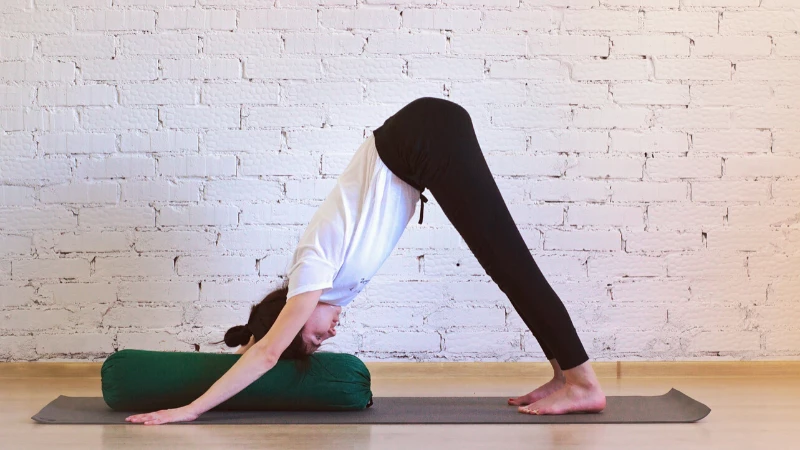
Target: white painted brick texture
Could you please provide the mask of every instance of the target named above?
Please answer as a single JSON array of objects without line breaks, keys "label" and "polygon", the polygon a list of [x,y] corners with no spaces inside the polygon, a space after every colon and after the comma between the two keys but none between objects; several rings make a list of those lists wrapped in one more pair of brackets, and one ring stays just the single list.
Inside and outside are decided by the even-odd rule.
[{"label": "white painted brick texture", "polygon": [[[421,96],[447,98],[468,109],[487,161],[528,249],[566,306],[592,359],[783,359],[800,357],[800,167],[800,3],[793,0],[494,0],[470,2],[314,6],[307,2],[267,8],[253,1],[117,0],[69,2],[12,2],[0,14],[0,338],[0,360],[101,360],[120,348],[189,351],[232,351],[213,344],[229,327],[246,322],[250,306],[281,283],[298,238],[364,138],[403,105]],[[326,350],[349,352],[370,360],[543,361],[542,351],[510,302],[487,275],[431,196],[422,226],[412,220],[397,247],[367,288],[343,313],[340,333],[324,345]]]}]

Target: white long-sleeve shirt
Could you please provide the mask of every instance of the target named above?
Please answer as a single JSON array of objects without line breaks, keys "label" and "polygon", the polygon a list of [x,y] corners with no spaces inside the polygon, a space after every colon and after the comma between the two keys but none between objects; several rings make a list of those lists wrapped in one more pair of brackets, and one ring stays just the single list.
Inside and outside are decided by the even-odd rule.
[{"label": "white long-sleeve shirt", "polygon": [[287,299],[305,292],[322,289],[321,302],[341,306],[347,305],[359,294],[392,252],[414,214],[421,192],[396,176],[384,165],[376,150],[375,137],[371,134],[356,151],[348,166],[339,177],[335,186],[315,213],[300,240],[287,269],[289,281]]}]

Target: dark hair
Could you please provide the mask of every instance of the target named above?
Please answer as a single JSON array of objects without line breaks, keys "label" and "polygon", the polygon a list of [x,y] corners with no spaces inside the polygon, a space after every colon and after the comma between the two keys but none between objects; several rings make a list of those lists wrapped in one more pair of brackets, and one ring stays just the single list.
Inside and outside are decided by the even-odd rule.
[{"label": "dark hair", "polygon": [[[213,344],[218,344],[224,341],[228,347],[245,346],[253,335],[256,343],[264,337],[274,324],[285,305],[287,300],[288,286],[283,286],[270,293],[258,304],[253,305],[246,325],[238,325],[231,328],[226,332],[223,341],[213,342]],[[307,345],[302,338],[302,332],[306,325],[304,325],[285,350],[279,357],[279,359],[295,360],[297,369],[305,371],[309,368],[311,353]]]}]

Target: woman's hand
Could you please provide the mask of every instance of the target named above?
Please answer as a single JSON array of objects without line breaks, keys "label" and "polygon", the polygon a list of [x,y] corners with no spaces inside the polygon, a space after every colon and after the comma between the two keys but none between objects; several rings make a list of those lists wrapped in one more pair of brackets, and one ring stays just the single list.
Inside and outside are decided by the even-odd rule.
[{"label": "woman's hand", "polygon": [[125,419],[126,421],[134,423],[143,423],[146,425],[155,425],[176,422],[187,422],[195,420],[201,414],[197,414],[194,409],[187,406],[179,408],[163,410],[155,412],[130,416]]}]

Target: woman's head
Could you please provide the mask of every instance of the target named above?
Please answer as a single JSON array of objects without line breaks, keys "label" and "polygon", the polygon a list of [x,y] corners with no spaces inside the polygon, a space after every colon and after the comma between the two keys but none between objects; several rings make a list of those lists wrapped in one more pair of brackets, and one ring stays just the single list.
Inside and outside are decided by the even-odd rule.
[{"label": "woman's head", "polygon": [[[297,360],[307,364],[310,355],[318,350],[322,342],[336,334],[335,327],[338,323],[341,307],[319,302],[305,324],[279,358]],[[232,327],[225,334],[224,341],[227,346],[234,347],[247,344],[252,336],[256,342],[262,339],[272,327],[287,301],[288,287],[282,287],[270,293],[260,302],[252,306],[247,324]]]}]

